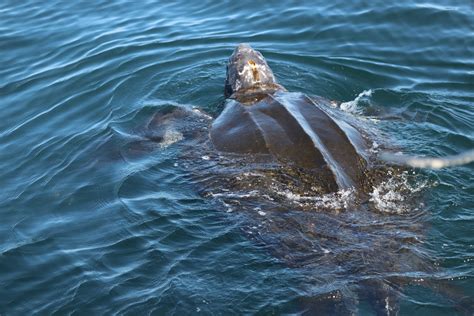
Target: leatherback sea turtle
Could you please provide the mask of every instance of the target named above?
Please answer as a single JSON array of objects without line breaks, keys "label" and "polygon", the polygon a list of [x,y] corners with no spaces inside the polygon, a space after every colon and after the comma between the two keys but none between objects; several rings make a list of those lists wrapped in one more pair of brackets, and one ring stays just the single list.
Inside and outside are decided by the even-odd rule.
[{"label": "leatherback sea turtle", "polygon": [[[175,142],[181,153],[174,166],[187,171],[189,182],[194,183],[205,199],[230,213],[239,213],[244,220],[241,225],[243,233],[288,266],[307,271],[307,282],[311,288],[304,297],[295,299],[294,305],[303,307],[288,312],[306,312],[323,315],[356,314],[360,304],[369,305],[377,315],[395,315],[399,309],[398,299],[403,293],[402,285],[427,285],[437,293],[452,301],[463,312],[472,312],[472,304],[458,304],[464,294],[436,277],[438,269],[423,247],[424,230],[430,218],[417,201],[418,186],[411,186],[412,179],[405,171],[380,163],[373,159],[367,137],[359,121],[334,107],[327,99],[289,92],[275,80],[274,74],[261,54],[246,44],[239,44],[228,61],[225,88],[226,100],[224,110],[215,120],[198,110],[171,104],[162,107],[147,124],[145,136],[147,146],[155,142],[162,149]],[[130,146],[129,158],[144,147],[142,143]]]}]

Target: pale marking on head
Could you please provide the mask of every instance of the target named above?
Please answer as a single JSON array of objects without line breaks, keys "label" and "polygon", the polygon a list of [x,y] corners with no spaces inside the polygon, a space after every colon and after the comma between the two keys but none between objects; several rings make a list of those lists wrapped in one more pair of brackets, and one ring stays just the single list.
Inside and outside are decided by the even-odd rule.
[{"label": "pale marking on head", "polygon": [[[268,70],[266,66],[264,65],[255,63],[253,60],[249,60],[245,66],[243,67],[242,71],[238,72],[240,77],[247,78],[252,78],[252,82],[254,83],[258,83],[262,81],[263,78],[264,80],[268,78]],[[239,85],[239,80],[237,80],[237,85]],[[273,82],[275,80],[273,76],[272,77]]]},{"label": "pale marking on head", "polygon": [[248,63],[250,66],[251,67],[253,76],[254,82],[259,82],[260,80],[260,78],[258,70],[256,64],[253,60],[249,60]]}]

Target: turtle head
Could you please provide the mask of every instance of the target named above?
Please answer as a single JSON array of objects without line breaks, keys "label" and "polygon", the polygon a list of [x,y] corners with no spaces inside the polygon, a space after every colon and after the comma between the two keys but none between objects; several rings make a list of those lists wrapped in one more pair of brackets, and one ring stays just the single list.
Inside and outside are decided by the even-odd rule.
[{"label": "turtle head", "polygon": [[285,90],[282,86],[277,83],[273,73],[261,53],[255,50],[248,44],[239,44],[235,49],[233,53],[230,57],[227,66],[227,72],[225,86],[225,98],[234,98],[251,94],[260,94],[271,93],[280,90]]}]

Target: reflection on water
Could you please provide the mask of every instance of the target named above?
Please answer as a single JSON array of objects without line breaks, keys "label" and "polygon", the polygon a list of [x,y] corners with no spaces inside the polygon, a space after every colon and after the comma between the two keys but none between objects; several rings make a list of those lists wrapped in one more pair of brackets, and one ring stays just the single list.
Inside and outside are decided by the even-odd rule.
[{"label": "reflection on water", "polygon": [[381,158],[388,162],[401,164],[409,166],[415,168],[429,168],[438,169],[442,168],[462,165],[470,163],[474,161],[474,150],[470,150],[459,154],[446,157],[435,158],[406,156],[399,154],[395,154],[385,153]]}]

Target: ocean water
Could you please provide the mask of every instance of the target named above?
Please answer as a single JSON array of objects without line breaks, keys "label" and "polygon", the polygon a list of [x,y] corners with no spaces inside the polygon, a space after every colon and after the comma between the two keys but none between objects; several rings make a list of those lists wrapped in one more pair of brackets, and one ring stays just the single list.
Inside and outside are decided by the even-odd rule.
[{"label": "ocean water", "polygon": [[[360,315],[376,315],[375,283],[393,289],[401,315],[438,315],[472,314],[474,291],[474,164],[439,170],[408,170],[404,190],[398,190],[393,178],[372,190],[372,202],[376,211],[344,211],[347,193],[317,198],[284,191],[285,198],[295,202],[276,215],[263,204],[243,213],[218,196],[234,194],[258,202],[258,192],[223,192],[202,195],[202,181],[216,153],[203,151],[200,142],[189,143],[191,126],[203,130],[222,111],[226,60],[238,43],[247,42],[264,54],[280,83],[289,90],[342,102],[341,109],[374,135],[373,151],[380,147],[416,155],[439,156],[452,155],[474,148],[474,9],[471,1],[277,1],[56,1],[0,1],[0,247],[0,315],[58,315],[103,314],[136,315],[325,313],[351,310]],[[197,121],[172,121],[158,142],[152,138],[153,116],[182,106],[202,113]],[[301,223],[315,225],[321,239],[296,238],[305,232]],[[183,144],[194,146],[196,157],[184,156]],[[301,212],[297,203],[313,202]],[[343,210],[338,213],[326,210],[328,205]],[[313,245],[299,248],[303,240]]]}]

